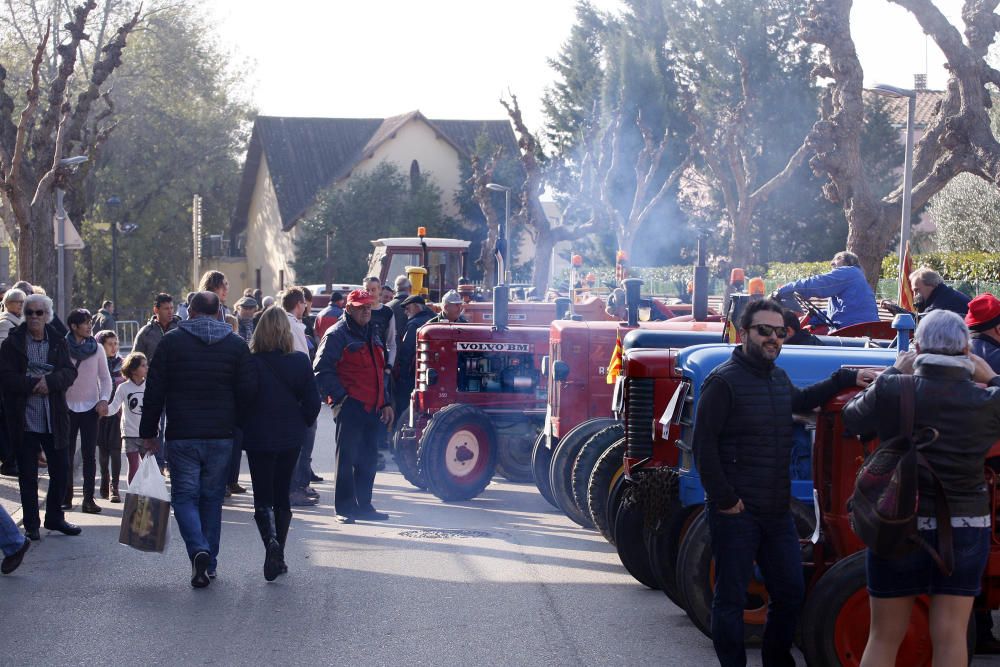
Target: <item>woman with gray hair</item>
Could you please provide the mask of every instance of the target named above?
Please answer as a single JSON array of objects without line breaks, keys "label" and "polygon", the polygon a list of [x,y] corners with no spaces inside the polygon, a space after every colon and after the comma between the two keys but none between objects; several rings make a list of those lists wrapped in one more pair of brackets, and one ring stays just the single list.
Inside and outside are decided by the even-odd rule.
[{"label": "woman with gray hair", "polygon": [[[872,622],[868,641],[861,666],[895,664],[898,648],[909,627],[910,612],[917,596],[927,594],[931,598],[930,625],[934,664],[967,665],[967,625],[989,555],[992,518],[984,472],[986,454],[1000,436],[1000,377],[981,358],[970,353],[970,334],[962,318],[952,311],[934,310],[923,317],[915,332],[915,351],[905,353],[869,387],[855,396],[843,409],[843,422],[849,431],[866,439],[877,434],[882,442],[899,435],[902,374],[913,374],[915,387],[914,429],[935,428],[940,436],[921,450],[941,481],[950,511],[955,561],[951,575],[942,573],[926,550],[920,549],[899,559],[886,559],[867,551],[867,572]],[[931,476],[922,474],[919,480],[918,528],[921,536],[933,547],[938,546],[935,487]]]},{"label": "woman with gray hair", "polygon": [[[39,527],[69,535],[78,535],[82,529],[66,521],[61,505],[68,478],[69,414],[65,394],[76,378],[77,371],[71,360],[66,340],[50,323],[53,316],[52,301],[46,295],[32,294],[25,299],[23,310],[25,322],[12,331],[0,347],[0,389],[2,393],[6,431],[18,463],[19,483],[25,533],[30,540],[40,540]],[[44,524],[40,522],[38,498],[38,453],[43,450],[48,460],[49,485],[46,498],[46,511]]]},{"label": "woman with gray hair", "polygon": [[11,331],[23,322],[22,310],[26,296],[22,290],[14,288],[7,291],[3,297],[3,302],[4,310],[0,315],[0,343],[5,340]]}]

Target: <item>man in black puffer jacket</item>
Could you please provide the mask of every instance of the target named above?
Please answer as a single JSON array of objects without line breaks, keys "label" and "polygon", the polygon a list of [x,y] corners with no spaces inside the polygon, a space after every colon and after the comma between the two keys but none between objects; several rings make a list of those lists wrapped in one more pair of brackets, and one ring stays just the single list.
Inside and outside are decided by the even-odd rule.
[{"label": "man in black puffer jacket", "polygon": [[247,343],[234,333],[230,325],[218,319],[220,304],[218,296],[205,290],[195,294],[189,306],[189,319],[164,335],[149,369],[139,433],[148,448],[155,451],[160,414],[165,408],[167,416],[166,438],[171,477],[171,497],[175,517],[192,562],[191,586],[206,587],[215,573],[220,540],[222,507],[238,411],[250,406],[258,388]]},{"label": "man in black puffer jacket", "polygon": [[841,369],[826,380],[801,390],[793,386],[785,371],[774,364],[787,334],[781,305],[771,299],[750,303],[740,317],[739,327],[743,344],[733,350],[733,356],[706,377],[697,407],[693,445],[697,465],[707,496],[706,509],[716,565],[716,581],[711,622],[714,646],[722,667],[745,665],[743,617],[746,594],[756,561],[763,575],[770,598],[762,648],[764,666],[795,665],[790,653],[804,592],[798,536],[791,513],[790,457],[793,444],[793,413],[814,409],[843,389],[856,384],[864,387],[874,379],[874,372]]}]

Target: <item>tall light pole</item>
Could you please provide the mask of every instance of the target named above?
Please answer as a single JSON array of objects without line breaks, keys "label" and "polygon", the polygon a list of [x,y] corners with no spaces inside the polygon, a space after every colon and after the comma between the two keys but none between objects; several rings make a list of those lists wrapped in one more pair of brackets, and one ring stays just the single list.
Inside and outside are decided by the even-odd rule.
[{"label": "tall light pole", "polygon": [[[56,182],[56,234],[57,264],[57,311],[60,316],[65,317],[68,302],[66,293],[65,260],[66,238],[66,226],[67,214],[64,207],[65,188],[62,183],[65,178],[58,178]],[[59,161],[60,168],[71,171],[77,166],[87,161],[87,156],[76,156],[69,158],[64,158]]]},{"label": "tall light pole", "polygon": [[899,301],[902,302],[902,294],[904,287],[904,281],[908,281],[909,277],[904,275],[906,247],[910,238],[910,227],[912,184],[912,162],[914,138],[914,123],[917,93],[913,90],[901,88],[885,84],[876,84],[870,89],[875,93],[881,96],[895,98],[908,98],[907,114],[904,164],[903,195],[901,219],[900,240],[898,252],[899,268]]},{"label": "tall light pole", "polygon": [[121,205],[121,201],[119,197],[113,195],[106,200],[106,204],[110,210],[114,211],[111,222],[112,260],[112,301],[117,309],[118,306],[117,287],[117,237],[119,212]]},{"label": "tall light pole", "polygon": [[507,229],[509,221],[510,198],[511,188],[495,183],[489,183],[485,186],[492,191],[503,192],[505,196],[505,213],[503,222],[499,227],[494,253],[497,261],[497,283],[493,291],[494,313],[494,330],[503,330],[507,328],[508,322],[508,307],[509,296],[507,292],[505,258],[507,250]]}]

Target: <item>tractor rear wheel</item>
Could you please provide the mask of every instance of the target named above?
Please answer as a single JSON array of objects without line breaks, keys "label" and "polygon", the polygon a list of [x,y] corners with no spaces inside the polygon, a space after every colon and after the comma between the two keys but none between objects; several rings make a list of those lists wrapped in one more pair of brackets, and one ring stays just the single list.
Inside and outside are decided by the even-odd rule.
[{"label": "tractor rear wheel", "polygon": [[575,427],[559,440],[559,444],[553,452],[550,468],[550,484],[553,497],[558,507],[573,521],[586,528],[594,528],[589,516],[584,517],[577,507],[574,499],[572,485],[572,472],[577,456],[587,440],[599,431],[612,424],[614,420],[607,418],[589,420]]},{"label": "tractor rear wheel", "polygon": [[492,421],[482,410],[470,405],[452,404],[435,413],[425,428],[418,451],[418,467],[426,476],[428,490],[444,501],[468,500],[480,494],[489,483],[495,471],[497,452],[497,438]]},{"label": "tractor rear wheel", "polygon": [[620,560],[630,574],[642,584],[655,590],[660,587],[649,560],[644,538],[645,512],[638,502],[635,493],[635,483],[629,482],[624,488],[622,499],[615,518],[615,544]]},{"label": "tractor rear wheel", "polygon": [[[677,563],[676,581],[684,608],[695,626],[705,634],[710,637],[711,606],[714,592],[715,566],[712,554],[707,512],[702,512],[691,524],[681,545]],[[758,643],[762,638],[768,602],[768,595],[763,582],[755,579],[749,584],[744,612],[744,637],[747,642]],[[815,517],[812,508],[801,502],[792,500],[791,509],[799,536],[807,539],[815,528]]]},{"label": "tractor rear wheel", "polygon": [[587,490],[586,507],[595,526],[610,543],[614,544],[612,529],[614,517],[609,514],[609,498],[613,482],[617,479],[616,475],[623,475],[624,471],[622,462],[625,450],[625,439],[621,438],[603,452],[598,458],[590,477]]},{"label": "tractor rear wheel", "polygon": [[552,450],[546,446],[546,436],[545,429],[542,429],[536,438],[532,452],[531,462],[532,466],[532,475],[536,486],[543,497],[548,502],[554,507],[558,509],[558,506],[553,498],[550,483],[549,474],[552,454]]},{"label": "tractor rear wheel", "polygon": [[[819,667],[855,667],[859,665],[867,641],[870,624],[870,610],[866,576],[865,551],[860,551],[838,561],[822,575],[808,596],[801,620],[801,646],[808,665]],[[919,596],[914,604],[908,629],[898,651],[896,664],[918,667],[931,665],[932,651],[929,626],[929,599],[925,596]],[[970,618],[967,637],[970,663],[976,642],[975,618]]]},{"label": "tractor rear wheel", "polygon": [[523,437],[501,437],[499,441],[496,472],[510,482],[519,483],[533,482],[532,459],[534,440]]},{"label": "tractor rear wheel", "polygon": [[427,486],[426,478],[418,466],[418,441],[414,439],[408,439],[404,440],[400,438],[402,428],[408,427],[410,411],[408,407],[397,423],[392,439],[392,457],[399,470],[406,480],[418,489],[425,490]]},{"label": "tractor rear wheel", "polygon": [[573,466],[571,477],[571,487],[576,508],[580,516],[596,528],[588,506],[588,495],[590,479],[599,457],[610,447],[620,440],[624,438],[624,424],[616,423],[601,430],[586,441],[580,451]]},{"label": "tractor rear wheel", "polygon": [[682,506],[678,497],[675,496],[668,501],[664,516],[660,518],[653,530],[646,531],[646,545],[650,562],[662,590],[673,603],[683,608],[683,602],[677,582],[677,567],[680,548],[687,531],[701,512],[703,506],[697,506],[686,508]]}]

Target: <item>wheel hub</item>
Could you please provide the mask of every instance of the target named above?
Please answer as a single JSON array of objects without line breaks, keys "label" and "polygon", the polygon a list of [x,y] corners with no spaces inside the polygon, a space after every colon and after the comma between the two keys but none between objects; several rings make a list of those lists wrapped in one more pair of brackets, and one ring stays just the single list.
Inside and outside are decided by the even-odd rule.
[{"label": "wheel hub", "polygon": [[468,430],[463,429],[455,432],[449,439],[447,446],[445,464],[448,471],[451,475],[460,477],[470,473],[475,467],[480,454],[480,443],[475,434]]}]

